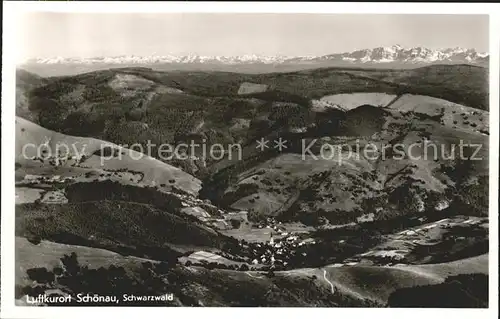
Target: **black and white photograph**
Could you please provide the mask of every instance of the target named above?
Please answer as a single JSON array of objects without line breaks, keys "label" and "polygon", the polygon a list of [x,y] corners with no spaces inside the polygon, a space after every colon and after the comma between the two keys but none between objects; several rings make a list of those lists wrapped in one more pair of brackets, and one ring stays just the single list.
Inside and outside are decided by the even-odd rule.
[{"label": "black and white photograph", "polygon": [[[490,106],[498,117],[498,105],[490,105],[490,50],[490,16],[486,14],[414,14],[162,12],[72,12],[41,10],[23,13],[18,35],[12,105],[1,104],[16,116],[2,121],[15,122],[15,135],[2,136],[2,156],[12,156],[10,185],[15,181],[9,217],[15,223],[11,238],[2,237],[2,260],[7,243],[15,251],[14,272],[6,274],[2,264],[2,288],[13,294],[16,309],[40,307],[257,307],[384,308],[491,308],[491,304],[490,229],[490,217],[497,222],[499,212],[490,210],[490,159],[499,160],[490,150],[490,132],[498,137],[498,122],[490,122]],[[4,275],[10,277],[14,286],[4,287]],[[11,149],[4,148],[4,140],[10,140]]]}]

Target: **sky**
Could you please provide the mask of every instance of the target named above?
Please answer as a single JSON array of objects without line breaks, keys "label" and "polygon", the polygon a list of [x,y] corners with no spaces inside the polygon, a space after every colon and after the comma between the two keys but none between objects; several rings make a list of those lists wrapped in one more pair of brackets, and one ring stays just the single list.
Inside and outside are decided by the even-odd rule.
[{"label": "sky", "polygon": [[129,55],[147,56],[152,55],[218,55],[231,56],[248,54],[296,56],[320,55],[399,44],[404,47],[424,46],[433,49],[453,47],[473,48],[483,52],[488,52],[488,17],[484,15],[437,15],[331,14],[297,14],[171,13],[151,14],[69,13],[31,12],[23,17],[19,31],[20,50],[19,58],[82,57]]}]

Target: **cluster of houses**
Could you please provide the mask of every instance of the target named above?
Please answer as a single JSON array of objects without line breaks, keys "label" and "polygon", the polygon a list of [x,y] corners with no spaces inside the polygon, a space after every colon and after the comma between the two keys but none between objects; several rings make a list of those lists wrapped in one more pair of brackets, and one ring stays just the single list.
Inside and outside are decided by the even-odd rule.
[{"label": "cluster of houses", "polygon": [[[272,269],[283,269],[290,265],[290,258],[297,254],[301,254],[306,257],[305,249],[300,249],[300,247],[316,243],[313,238],[306,238],[301,234],[287,232],[281,223],[277,223],[274,219],[270,218],[266,222],[256,227],[270,229],[270,236],[268,241],[253,243],[241,242],[240,244],[245,252],[245,257],[240,260],[236,261],[229,255],[225,257],[212,253],[204,252],[196,252],[187,258],[194,263],[199,263],[203,260],[208,263],[213,262],[219,264],[239,264],[240,266],[248,262],[250,269],[256,269],[264,267],[269,267]],[[194,215],[201,219],[210,220],[209,214],[205,210],[200,207],[186,207],[182,210],[188,214]],[[224,213],[224,218],[227,220],[236,219],[242,221],[247,221],[247,214],[243,210],[242,212]]]},{"label": "cluster of houses", "polygon": [[60,175],[48,176],[39,175],[25,174],[24,179],[23,178],[22,183],[29,183],[27,184],[33,183],[37,183],[46,182],[50,183],[63,182],[67,182],[72,180],[74,178],[70,177],[61,177]]},{"label": "cluster of houses", "polygon": [[[269,241],[265,243],[258,243],[252,248],[252,252],[255,257],[252,261],[253,265],[263,264],[264,265],[269,265],[272,267],[277,267],[281,268],[287,266],[289,262],[289,258],[296,253],[297,248],[309,244],[315,244],[314,240],[310,238],[302,239],[298,236],[292,233],[281,232],[282,238],[275,238],[271,232]],[[302,252],[303,256],[307,256],[305,252]]]},{"label": "cluster of houses", "polygon": [[[251,248],[251,252],[254,257],[252,261],[252,265],[269,265],[272,267],[282,268],[287,266],[289,262],[289,258],[296,253],[297,248],[309,244],[313,244],[316,242],[311,238],[300,238],[303,236],[286,231],[285,227],[279,221],[278,223],[272,218],[267,218],[266,223],[258,226],[260,228],[267,228],[271,229],[270,238],[268,242],[254,244]],[[305,252],[301,253],[305,256]]]}]

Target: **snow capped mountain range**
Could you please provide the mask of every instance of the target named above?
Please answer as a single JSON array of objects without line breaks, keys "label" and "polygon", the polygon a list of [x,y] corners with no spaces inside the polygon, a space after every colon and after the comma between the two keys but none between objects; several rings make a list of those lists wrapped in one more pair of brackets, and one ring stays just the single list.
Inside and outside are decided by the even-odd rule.
[{"label": "snow capped mountain range", "polygon": [[489,54],[478,52],[474,49],[452,48],[435,50],[423,47],[405,48],[399,45],[388,47],[380,47],[333,54],[321,56],[300,56],[296,57],[278,56],[245,55],[237,56],[208,56],[194,55],[176,56],[172,55],[130,56],[101,57],[89,58],[65,58],[61,57],[49,58],[39,58],[27,60],[23,64],[119,64],[221,64],[235,65],[244,64],[309,64],[325,62],[338,62],[358,64],[377,63],[377,64],[386,63],[423,64],[430,63],[461,63],[476,64],[488,62]]},{"label": "snow capped mountain range", "polygon": [[409,63],[427,63],[444,62],[467,63],[479,63],[487,61],[489,54],[478,52],[474,49],[454,48],[450,48],[438,50],[434,50],[423,47],[405,48],[398,45],[390,47],[380,47],[372,49],[366,49],[337,54],[328,55],[316,58],[322,60],[340,60],[361,63],[388,63],[392,62]]}]

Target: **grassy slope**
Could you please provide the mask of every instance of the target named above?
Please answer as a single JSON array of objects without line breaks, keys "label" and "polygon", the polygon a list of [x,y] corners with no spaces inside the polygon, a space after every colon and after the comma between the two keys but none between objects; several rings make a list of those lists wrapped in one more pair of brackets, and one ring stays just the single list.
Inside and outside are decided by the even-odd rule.
[{"label": "grassy slope", "polygon": [[148,260],[146,259],[130,256],[123,256],[117,253],[108,250],[91,247],[64,244],[43,240],[37,245],[29,242],[26,238],[16,237],[15,243],[16,247],[16,284],[29,284],[30,282],[25,273],[27,269],[38,267],[45,267],[48,269],[60,265],[59,260],[65,254],[69,255],[73,252],[77,253],[79,260],[82,265],[87,265],[92,268],[107,267],[111,265],[120,266],[125,266],[137,264]]},{"label": "grassy slope", "polygon": [[428,95],[433,97],[445,99],[455,103],[463,104],[478,109],[488,110],[488,69],[479,66],[467,65],[435,65],[408,70],[396,70],[392,71],[388,70],[354,70],[349,72],[360,76],[364,76],[383,81],[398,83],[406,88],[406,93],[415,94]]},{"label": "grassy slope", "polygon": [[[341,293],[354,297],[368,299],[384,304],[387,300],[392,292],[398,289],[422,285],[437,284],[443,282],[447,277],[462,274],[470,274],[475,273],[488,274],[488,268],[487,266],[488,254],[452,262],[428,265],[423,265],[415,266],[411,265],[383,266],[348,266],[338,267],[326,266],[322,268],[311,268],[297,269],[278,274],[288,276],[308,277],[314,275],[319,278],[323,278],[325,269],[327,277]],[[328,284],[323,282],[325,286]]]},{"label": "grassy slope", "polygon": [[[69,176],[76,178],[83,176],[87,173],[92,172],[102,173],[102,171],[112,171],[121,170],[133,172],[139,172],[142,176],[141,183],[147,186],[164,184],[166,189],[176,188],[189,193],[196,194],[200,187],[200,181],[192,176],[177,168],[148,156],[142,156],[136,151],[123,148],[119,150],[120,155],[113,157],[100,151],[106,147],[117,149],[116,145],[97,139],[71,136],[66,135],[49,130],[21,118],[16,118],[16,161],[20,166],[19,172],[23,171],[33,174],[41,173],[48,176],[55,175]],[[63,161],[62,165],[56,165],[55,160],[58,148],[58,143],[69,148],[70,159]],[[37,154],[36,149],[32,147],[26,148],[25,157],[22,152],[24,146],[30,144],[38,147],[44,143],[49,140],[48,146],[42,154],[44,148],[40,148],[41,153]],[[55,156],[54,158],[42,160],[29,159],[35,155],[44,158],[50,155]],[[123,177],[115,176],[115,178],[121,179],[125,184],[130,182],[125,173]],[[84,155],[84,160],[77,162],[76,155]],[[64,153],[65,149],[60,147],[60,152]],[[58,157],[64,158],[66,154],[62,154]]]}]

